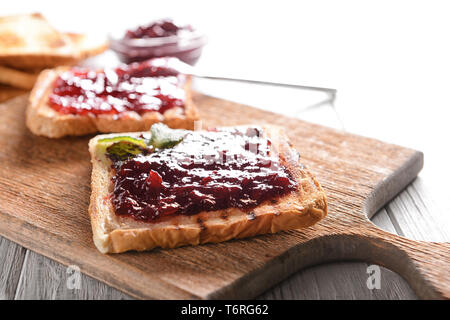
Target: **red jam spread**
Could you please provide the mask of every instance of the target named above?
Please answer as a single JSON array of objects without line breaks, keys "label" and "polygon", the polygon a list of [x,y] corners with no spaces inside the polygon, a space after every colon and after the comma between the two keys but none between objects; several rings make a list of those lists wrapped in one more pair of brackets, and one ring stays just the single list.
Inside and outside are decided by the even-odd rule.
[{"label": "red jam spread", "polygon": [[144,26],[140,26],[136,29],[132,30],[128,30],[125,35],[126,40],[127,39],[155,38],[174,36],[176,36],[183,32],[192,32],[193,28],[189,25],[182,26],[174,23],[174,21],[170,19],[163,19],[151,23]]},{"label": "red jam spread", "polygon": [[163,113],[169,109],[176,107],[185,108],[185,92],[183,87],[185,83],[185,76],[177,71],[173,66],[179,61],[175,58],[157,58],[140,63],[134,63],[114,69],[107,69],[100,71],[79,68],[75,68],[63,73],[55,80],[53,90],[49,97],[49,105],[61,114],[87,115],[116,114],[127,111],[134,111],[140,114],[152,111]]},{"label": "red jam spread", "polygon": [[288,169],[279,162],[279,158],[270,154],[271,140],[263,136],[263,131],[258,128],[238,128],[218,131],[192,131],[186,134],[182,142],[171,148],[157,150],[145,155],[137,155],[129,160],[113,162],[114,177],[113,175],[114,190],[112,194],[112,201],[116,214],[122,216],[130,216],[139,221],[154,222],[165,216],[174,215],[192,215],[204,211],[213,211],[232,207],[248,210],[267,200],[276,201],[279,197],[297,189],[297,184]]}]

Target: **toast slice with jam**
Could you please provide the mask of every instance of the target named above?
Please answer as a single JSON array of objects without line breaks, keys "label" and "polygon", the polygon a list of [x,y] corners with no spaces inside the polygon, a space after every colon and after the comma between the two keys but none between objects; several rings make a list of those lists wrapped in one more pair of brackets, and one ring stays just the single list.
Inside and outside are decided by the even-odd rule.
[{"label": "toast slice with jam", "polygon": [[90,140],[89,145],[92,165],[91,196],[89,210],[95,246],[103,253],[117,253],[133,250],[149,250],[156,247],[171,248],[180,246],[219,242],[311,226],[327,215],[327,202],[325,193],[317,180],[299,161],[299,154],[290,145],[285,134],[278,126],[247,126],[216,128],[202,131],[174,130],[162,124],[154,124],[149,132],[142,132],[100,135]]},{"label": "toast slice with jam", "polygon": [[69,135],[76,136],[99,132],[107,133],[112,132],[147,131],[153,123],[162,122],[173,128],[194,129],[194,123],[198,118],[198,112],[191,98],[191,77],[178,72],[176,65],[181,62],[175,58],[156,58],[144,62],[121,66],[115,69],[92,70],[88,68],[72,67],[62,67],[45,70],[40,74],[30,95],[26,113],[26,124],[32,133],[52,138],[58,138]]}]

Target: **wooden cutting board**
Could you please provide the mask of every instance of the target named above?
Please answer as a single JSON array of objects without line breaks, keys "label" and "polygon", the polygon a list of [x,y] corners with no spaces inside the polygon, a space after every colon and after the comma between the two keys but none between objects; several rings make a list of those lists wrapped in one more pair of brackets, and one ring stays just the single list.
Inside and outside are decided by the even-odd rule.
[{"label": "wooden cutting board", "polygon": [[194,99],[201,111],[205,126],[259,123],[270,123],[283,126],[301,155],[303,161],[318,178],[327,192],[329,203],[329,216],[313,227],[229,242],[141,253],[133,252],[105,256],[94,248],[88,212],[91,168],[87,145],[90,136],[53,140],[32,135],[24,125],[25,96],[0,105],[0,234],[5,237],[30,249],[67,265],[77,265],[85,273],[137,298],[183,299],[240,298],[252,298],[301,268],[320,263],[342,260],[360,260],[385,266],[403,276],[420,298],[450,298],[450,243],[429,243],[409,240],[378,229],[367,218],[404,188],[416,176],[423,166],[423,154],[417,151],[358,136],[196,93]]}]

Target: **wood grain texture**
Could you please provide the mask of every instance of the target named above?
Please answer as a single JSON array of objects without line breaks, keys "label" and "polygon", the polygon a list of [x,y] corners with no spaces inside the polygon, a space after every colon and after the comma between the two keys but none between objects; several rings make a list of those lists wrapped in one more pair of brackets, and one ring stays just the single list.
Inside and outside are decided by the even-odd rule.
[{"label": "wood grain texture", "polygon": [[[341,262],[324,264],[298,271],[288,278],[262,294],[258,299],[417,299],[417,297],[403,278],[382,266],[381,281],[381,288],[369,289],[366,284],[367,278],[367,263],[361,262]],[[16,299],[59,299],[66,298],[81,299],[85,298],[96,299],[125,299],[129,297],[115,289],[82,274],[81,279],[81,289],[74,291],[66,288],[55,294],[51,294],[56,286],[54,282],[63,277],[67,277],[66,268],[37,253],[33,259],[27,259],[27,263],[23,265],[21,285],[16,290],[21,293],[15,296]],[[334,128],[342,129],[335,112],[329,104],[301,110],[296,117]],[[391,222],[385,210],[383,209],[371,219],[378,226],[392,233],[397,233]],[[19,268],[16,279],[12,276],[5,280],[4,288],[13,293],[18,283]],[[45,276],[52,276],[52,272],[45,272],[42,268],[56,268],[52,265],[59,265],[60,276],[56,279]],[[4,256],[0,256],[5,262],[14,257],[7,255],[4,250]],[[297,101],[302,95],[296,95],[290,98]],[[220,83],[222,90],[229,91]],[[6,239],[2,240],[4,244],[10,241]],[[326,286],[321,279],[327,279]],[[401,215],[405,212],[394,212]],[[37,286],[41,290],[34,290]],[[41,293],[50,293],[45,296]],[[271,93],[277,95],[277,91]],[[88,285],[84,284],[88,280]],[[39,276],[35,276],[38,272]]]},{"label": "wood grain texture", "polygon": [[85,273],[139,298],[242,298],[255,297],[269,287],[301,268],[329,261],[358,260],[384,265],[402,275],[421,298],[438,298],[449,297],[449,245],[411,241],[382,231],[369,222],[364,213],[372,213],[403,188],[416,176],[422,165],[422,155],[415,151],[352,135],[316,125],[197,94],[194,99],[199,106],[207,126],[267,122],[284,126],[296,148],[300,151],[303,161],[317,176],[329,195],[330,216],[314,227],[224,243],[142,253],[129,253],[117,255],[101,255],[93,246],[87,210],[89,198],[90,167],[87,146],[88,137],[53,140],[32,136],[24,126],[24,101],[19,99],[0,107],[1,120],[0,124],[1,142],[5,152],[0,155],[1,166],[0,183],[0,233],[10,239],[66,265],[75,264]]}]

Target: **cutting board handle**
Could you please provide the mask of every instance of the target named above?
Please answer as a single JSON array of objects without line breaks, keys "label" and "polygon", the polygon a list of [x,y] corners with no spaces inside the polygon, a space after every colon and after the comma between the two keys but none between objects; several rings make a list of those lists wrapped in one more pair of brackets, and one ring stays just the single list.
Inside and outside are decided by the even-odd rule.
[{"label": "cutting board handle", "polygon": [[[412,240],[384,231],[371,223],[362,227],[363,230],[359,230],[357,250],[352,250],[353,258],[384,266],[400,275],[407,281],[418,296],[424,299],[450,299],[450,242],[442,243],[419,241]],[[350,241],[353,242],[355,234],[353,232]]]}]

